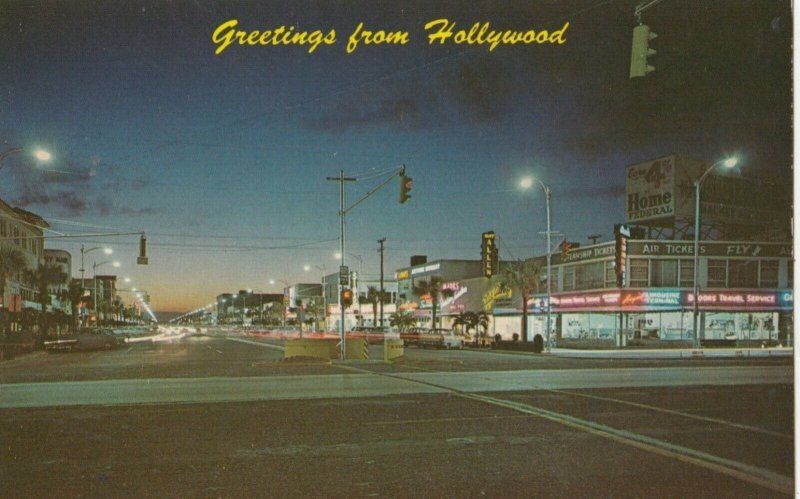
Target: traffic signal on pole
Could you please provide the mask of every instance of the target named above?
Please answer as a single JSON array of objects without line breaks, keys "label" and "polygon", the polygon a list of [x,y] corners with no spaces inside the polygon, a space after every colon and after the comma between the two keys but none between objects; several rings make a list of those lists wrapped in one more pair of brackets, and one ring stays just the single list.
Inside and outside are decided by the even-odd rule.
[{"label": "traffic signal on pole", "polygon": [[346,308],[353,304],[353,290],[345,288],[341,292],[341,302],[343,307]]},{"label": "traffic signal on pole", "polygon": [[633,28],[633,34],[631,58],[630,73],[630,78],[646,76],[644,75],[655,70],[654,67],[648,64],[648,58],[656,54],[656,51],[649,47],[650,41],[658,36],[651,31],[649,26],[643,24]]},{"label": "traffic signal on pole", "polygon": [[404,174],[400,174],[400,189],[399,202],[402,204],[406,202],[411,196],[409,194],[411,190],[413,182],[412,178]]},{"label": "traffic signal on pole", "polygon": [[137,264],[144,265],[148,265],[147,248],[147,239],[143,233],[140,237],[140,251],[139,256],[137,259]]}]

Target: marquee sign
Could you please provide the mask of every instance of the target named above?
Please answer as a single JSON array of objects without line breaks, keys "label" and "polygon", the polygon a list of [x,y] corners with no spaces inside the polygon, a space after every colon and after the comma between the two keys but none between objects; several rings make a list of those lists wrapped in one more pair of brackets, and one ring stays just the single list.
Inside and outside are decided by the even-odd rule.
[{"label": "marquee sign", "polygon": [[[692,310],[694,303],[694,294],[687,290],[664,288],[652,288],[648,289],[627,289],[619,291],[591,292],[582,292],[556,295],[552,296],[552,311],[557,312],[653,312],[673,310]],[[789,311],[793,309],[793,290],[770,290],[768,291],[700,291],[698,309],[706,311]],[[546,295],[538,295],[529,302],[529,312],[540,313],[546,312]]]},{"label": "marquee sign", "polygon": [[[735,242],[700,242],[698,249],[699,256],[730,257],[792,257],[792,244],[770,243]],[[650,255],[655,256],[692,257],[694,253],[694,243],[679,241],[632,241],[627,242],[627,251],[629,255]]]}]

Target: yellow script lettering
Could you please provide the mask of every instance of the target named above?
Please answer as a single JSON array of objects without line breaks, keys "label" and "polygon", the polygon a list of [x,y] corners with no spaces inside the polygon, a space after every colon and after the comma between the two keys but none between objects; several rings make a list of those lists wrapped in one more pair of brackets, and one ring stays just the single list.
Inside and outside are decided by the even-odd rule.
[{"label": "yellow script lettering", "polygon": [[238,20],[233,19],[219,25],[212,35],[212,42],[218,45],[215,54],[218,55],[226,49],[232,42],[235,35],[233,28],[238,25]]}]

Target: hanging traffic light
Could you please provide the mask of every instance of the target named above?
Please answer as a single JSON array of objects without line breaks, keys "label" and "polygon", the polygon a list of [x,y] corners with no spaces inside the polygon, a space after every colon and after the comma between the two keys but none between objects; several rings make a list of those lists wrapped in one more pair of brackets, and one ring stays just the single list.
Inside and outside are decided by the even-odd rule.
[{"label": "hanging traffic light", "polygon": [[630,78],[646,76],[644,75],[655,70],[654,67],[648,64],[648,57],[655,55],[657,52],[649,47],[650,40],[655,39],[658,35],[650,31],[650,26],[642,24],[633,28],[633,34],[631,58],[630,73]]},{"label": "hanging traffic light", "polygon": [[148,265],[147,248],[147,239],[143,233],[140,237],[140,253],[137,259],[137,264],[144,265]]},{"label": "hanging traffic light", "polygon": [[353,290],[345,288],[341,292],[341,303],[344,308],[350,307],[353,303]]},{"label": "hanging traffic light", "polygon": [[402,204],[406,202],[411,196],[409,194],[411,190],[413,182],[413,179],[403,173],[400,176],[400,189],[399,202]]}]

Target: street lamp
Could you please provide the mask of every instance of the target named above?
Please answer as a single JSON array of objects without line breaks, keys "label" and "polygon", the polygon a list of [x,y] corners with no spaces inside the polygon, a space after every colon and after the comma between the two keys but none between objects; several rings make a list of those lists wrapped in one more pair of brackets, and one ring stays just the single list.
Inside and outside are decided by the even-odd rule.
[{"label": "street lamp", "polygon": [[[520,185],[523,189],[530,189],[536,182],[540,185],[545,195],[546,209],[546,227],[547,249],[546,257],[547,273],[547,324],[546,339],[548,352],[553,346],[554,340],[551,336],[551,281],[551,213],[550,209],[551,193],[551,189],[537,178],[527,177],[521,180]],[[523,307],[527,307],[527,303],[523,303]]]},{"label": "street lamp", "polygon": [[[11,156],[12,155],[25,151],[24,148],[17,147],[13,147],[8,149],[0,154],[0,168],[2,168],[2,161]],[[49,161],[52,159],[52,155],[47,151],[40,149],[38,149],[33,152],[35,158],[41,161]]]},{"label": "street lamp", "polygon": [[703,180],[707,177],[710,172],[720,165],[724,165],[728,169],[735,167],[739,161],[736,157],[731,157],[712,164],[699,178],[694,181],[695,200],[694,227],[694,239],[693,258],[694,262],[693,275],[693,334],[694,338],[693,345],[694,348],[700,348],[699,323],[699,284],[698,280],[699,260],[700,215],[700,191]]},{"label": "street lamp", "polygon": [[94,262],[93,265],[93,278],[94,284],[93,303],[93,307],[96,319],[97,321],[97,280],[96,269],[101,266],[110,263],[116,268],[120,267],[120,262],[116,261],[105,261],[100,263]]},{"label": "street lamp", "polygon": [[81,287],[83,288],[85,287],[84,278],[84,271],[85,273],[84,264],[84,258],[85,254],[97,250],[103,250],[105,255],[110,255],[114,252],[111,248],[107,247],[95,247],[87,249],[82,245],[80,250],[81,252],[81,266],[80,270],[81,274]]}]

